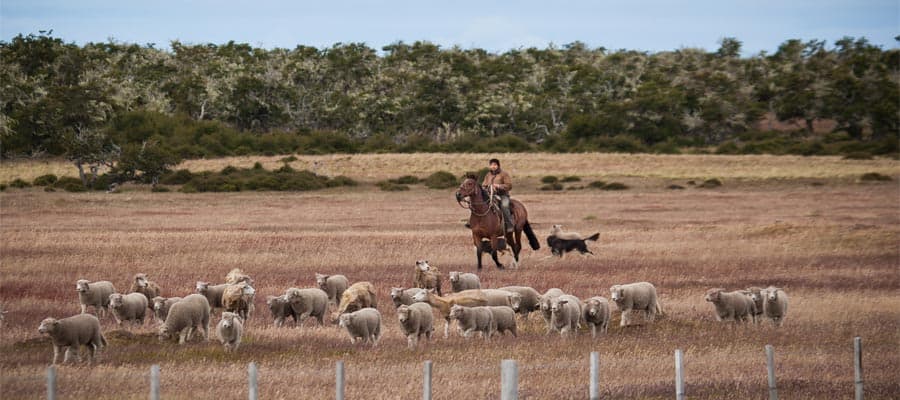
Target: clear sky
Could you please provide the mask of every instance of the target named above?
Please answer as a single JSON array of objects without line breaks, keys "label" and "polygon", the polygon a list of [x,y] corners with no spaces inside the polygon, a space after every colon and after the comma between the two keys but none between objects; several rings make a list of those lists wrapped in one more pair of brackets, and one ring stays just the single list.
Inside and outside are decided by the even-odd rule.
[{"label": "clear sky", "polygon": [[689,47],[716,50],[722,37],[734,37],[744,42],[743,55],[751,55],[763,50],[771,52],[787,39],[823,39],[830,45],[844,36],[863,37],[884,48],[898,48],[895,37],[900,35],[900,0],[732,0],[538,1],[448,1],[389,1],[335,0],[316,2],[281,0],[234,1],[194,0],[0,0],[0,40],[8,41],[17,35],[52,29],[55,37],[77,43],[116,41],[142,44],[153,43],[165,49],[173,39],[188,43],[224,43],[232,40],[266,48],[306,45],[328,47],[338,42],[363,42],[376,49],[401,40],[408,43],[423,39],[445,47],[481,48],[495,53],[525,46],[543,48],[552,43],[558,46],[580,40],[591,47],[621,48],[654,52]]}]

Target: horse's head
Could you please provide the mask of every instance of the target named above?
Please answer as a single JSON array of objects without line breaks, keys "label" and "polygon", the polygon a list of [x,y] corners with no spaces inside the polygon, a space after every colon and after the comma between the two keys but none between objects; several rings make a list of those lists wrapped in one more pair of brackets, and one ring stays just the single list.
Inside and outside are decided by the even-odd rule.
[{"label": "horse's head", "polygon": [[458,202],[467,201],[474,197],[482,198],[482,190],[477,181],[477,177],[471,173],[467,173],[463,181],[460,185],[456,193],[456,198]]}]

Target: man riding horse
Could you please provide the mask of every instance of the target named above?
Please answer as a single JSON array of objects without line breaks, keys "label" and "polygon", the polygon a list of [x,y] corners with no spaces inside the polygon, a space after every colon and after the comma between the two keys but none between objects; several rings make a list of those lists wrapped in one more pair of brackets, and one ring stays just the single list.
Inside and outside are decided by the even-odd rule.
[{"label": "man riding horse", "polygon": [[512,180],[509,173],[501,169],[500,162],[497,158],[489,160],[489,167],[490,171],[485,175],[482,185],[488,192],[493,194],[501,199],[501,208],[504,222],[505,232],[513,232],[514,228],[514,222],[511,215],[510,208],[510,191],[512,187]]}]

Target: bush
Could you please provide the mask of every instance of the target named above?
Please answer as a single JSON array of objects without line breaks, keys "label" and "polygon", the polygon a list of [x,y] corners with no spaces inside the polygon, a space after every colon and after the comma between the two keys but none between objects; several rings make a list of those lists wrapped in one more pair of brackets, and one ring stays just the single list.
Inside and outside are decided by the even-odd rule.
[{"label": "bush", "polygon": [[570,186],[565,189],[567,190],[580,190],[584,189],[584,186]]},{"label": "bush", "polygon": [[555,176],[545,176],[541,178],[541,182],[547,184],[551,184],[555,183],[559,181],[557,177]]},{"label": "bush", "polygon": [[382,181],[377,183],[377,186],[383,191],[406,191],[410,190],[409,186],[388,181]]},{"label": "bush", "polygon": [[168,185],[180,185],[184,184],[188,182],[193,178],[193,174],[189,170],[185,169],[180,169],[166,174],[161,177],[160,183]]},{"label": "bush", "polygon": [[356,181],[346,176],[340,175],[333,178],[327,182],[327,186],[330,187],[351,186],[351,187],[359,185]]},{"label": "bush", "polygon": [[38,177],[34,179],[33,184],[35,186],[49,186],[55,183],[58,179],[56,175],[52,174],[47,174]]},{"label": "bush", "polygon": [[220,174],[225,175],[229,175],[234,173],[238,171],[238,170],[236,167],[232,166],[228,165],[230,166],[227,166],[220,171]]},{"label": "bush", "polygon": [[151,192],[158,192],[163,193],[172,191],[167,187],[163,186],[161,186],[157,185],[157,186],[152,187]]},{"label": "bush", "polygon": [[4,191],[8,188],[7,184],[3,183],[4,184],[0,184],[0,191]]},{"label": "bush", "polygon": [[[298,160],[296,156],[290,155],[292,156],[282,158],[278,161],[285,163],[293,162]],[[259,164],[258,162],[257,164]]]},{"label": "bush", "polygon": [[606,183],[602,181],[594,181],[587,185],[588,188],[597,189],[601,189],[605,187],[606,185]]},{"label": "bush", "polygon": [[848,154],[846,154],[843,158],[843,159],[850,160],[872,160],[873,156],[870,154],[866,152],[852,152]]},{"label": "bush", "polygon": [[672,184],[667,187],[667,189],[672,190],[683,190],[686,189],[682,186],[676,184]]},{"label": "bush", "polygon": [[[67,192],[86,192],[87,188],[82,184],[80,180],[76,181],[78,182],[73,182],[69,181],[65,182],[61,187],[61,188]],[[57,185],[53,187],[59,187],[61,186]]]},{"label": "bush", "polygon": [[722,182],[715,178],[711,178],[713,179],[708,179],[698,186],[698,187],[703,188],[714,188],[722,186]]},{"label": "bush", "polygon": [[562,179],[559,181],[564,183],[575,182],[580,182],[581,180],[582,179],[578,176],[567,176]]},{"label": "bush", "polygon": [[563,190],[563,185],[557,182],[553,183],[552,183],[542,186],[539,190],[546,191],[558,191]]},{"label": "bush", "polygon": [[871,172],[872,173],[867,173],[862,175],[860,178],[861,181],[892,181],[893,179],[889,176],[884,175],[879,173]]},{"label": "bush", "polygon": [[452,173],[444,171],[439,171],[430,175],[423,180],[424,184],[429,188],[434,189],[445,189],[454,187],[459,184],[458,180]]},{"label": "bush", "polygon": [[9,186],[15,188],[24,188],[29,187],[32,185],[31,184],[19,178],[15,179],[9,183]]},{"label": "bush", "polygon": [[622,190],[626,190],[630,188],[626,185],[622,183],[616,182],[612,182],[605,185],[600,189],[604,190],[613,191]]},{"label": "bush", "polygon": [[264,169],[261,163],[259,162],[255,162],[252,168],[254,170],[262,170]]},{"label": "bush", "polygon": [[406,185],[419,183],[421,181],[418,177],[409,175],[405,175],[398,178],[389,180],[389,182]]}]

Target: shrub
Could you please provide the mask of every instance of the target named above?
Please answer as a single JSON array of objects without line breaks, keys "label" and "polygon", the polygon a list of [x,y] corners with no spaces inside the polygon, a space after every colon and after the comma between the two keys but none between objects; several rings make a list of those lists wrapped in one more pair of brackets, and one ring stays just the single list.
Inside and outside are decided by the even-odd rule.
[{"label": "shrub", "polygon": [[542,186],[539,190],[546,191],[558,191],[563,190],[563,185],[557,182],[553,183],[552,183]]},{"label": "shrub", "polygon": [[580,182],[581,180],[582,179],[578,176],[567,176],[562,179],[559,181],[564,183],[575,182]]},{"label": "shrub", "polygon": [[19,178],[15,179],[9,183],[9,186],[15,188],[24,188],[29,187],[32,185],[31,184]]},{"label": "shrub", "polygon": [[420,182],[421,181],[418,177],[409,175],[405,175],[398,178],[389,180],[391,182],[397,184],[402,184],[406,185],[411,184],[416,184]]},{"label": "shrub", "polygon": [[47,174],[38,177],[34,179],[33,184],[35,186],[49,186],[55,183],[58,179],[56,175],[52,174]]},{"label": "shrub", "polygon": [[356,181],[346,176],[340,175],[333,178],[327,182],[327,187],[353,186],[357,186],[358,184]]},{"label": "shrub", "polygon": [[180,192],[189,194],[192,193],[197,193],[198,191],[196,187],[191,184],[184,184],[179,190]]},{"label": "shrub", "polygon": [[722,186],[722,182],[719,179],[713,178],[705,180],[702,184],[701,184],[697,187],[704,188],[714,188]]},{"label": "shrub", "polygon": [[112,183],[117,182],[117,176],[112,174],[101,174],[94,179],[91,186],[93,190],[107,190]]},{"label": "shrub", "polygon": [[188,182],[193,178],[193,174],[189,170],[185,169],[180,169],[166,174],[161,177],[160,183],[168,185],[180,185],[184,184]]},{"label": "shrub", "polygon": [[[82,184],[80,180],[76,182],[68,181],[63,184],[61,188],[67,192],[86,192],[87,188]],[[56,187],[61,187],[57,185]]]},{"label": "shrub", "polygon": [[602,181],[594,181],[587,185],[588,188],[597,189],[601,189],[605,187],[606,183]]},{"label": "shrub", "polygon": [[445,189],[454,187],[459,184],[458,180],[452,173],[444,171],[439,171],[432,174],[425,178],[423,182],[428,188],[435,189]]},{"label": "shrub", "polygon": [[684,187],[676,184],[672,184],[667,187],[667,189],[672,190],[681,190],[685,189]]},{"label": "shrub", "polygon": [[382,181],[377,183],[377,186],[383,191],[406,191],[410,190],[409,186],[401,184],[394,183],[389,181]]},{"label": "shrub", "polygon": [[152,187],[151,192],[160,192],[162,193],[171,191],[168,187],[162,186],[157,185],[157,186]]},{"label": "shrub", "polygon": [[[282,158],[278,161],[285,163],[293,162],[298,160],[296,156],[290,155],[292,156]],[[254,165],[254,169],[256,169],[255,167]]]},{"label": "shrub", "polygon": [[604,190],[614,191],[619,190],[626,190],[630,187],[622,183],[616,182],[612,182],[603,186],[601,189]]},{"label": "shrub", "polygon": [[2,184],[0,184],[0,191],[5,191],[8,187],[8,185],[4,183]]},{"label": "shrub", "polygon": [[843,159],[852,160],[872,160],[873,156],[866,152],[862,152],[858,151],[856,152],[852,152],[844,156]]},{"label": "shrub", "polygon": [[892,181],[892,177],[884,175],[879,173],[871,172],[870,173],[866,173],[861,176],[860,179],[862,181]]},{"label": "shrub", "polygon": [[82,181],[78,178],[72,177],[59,177],[52,187],[58,188],[63,190],[66,185],[83,185]]},{"label": "shrub", "polygon": [[254,170],[262,170],[264,169],[261,163],[259,162],[255,162],[252,168]]},{"label": "shrub", "polygon": [[236,167],[232,166],[228,165],[230,166],[227,166],[220,171],[220,174],[224,175],[228,175],[237,172],[238,170]]},{"label": "shrub", "polygon": [[45,188],[44,186],[44,191],[47,192],[53,192],[57,191],[52,187],[50,186],[46,186]]},{"label": "shrub", "polygon": [[541,182],[547,184],[551,184],[555,183],[559,181],[557,177],[555,176],[545,176],[541,178]]},{"label": "shrub", "polygon": [[565,189],[567,190],[580,190],[584,189],[584,186],[570,186]]}]

